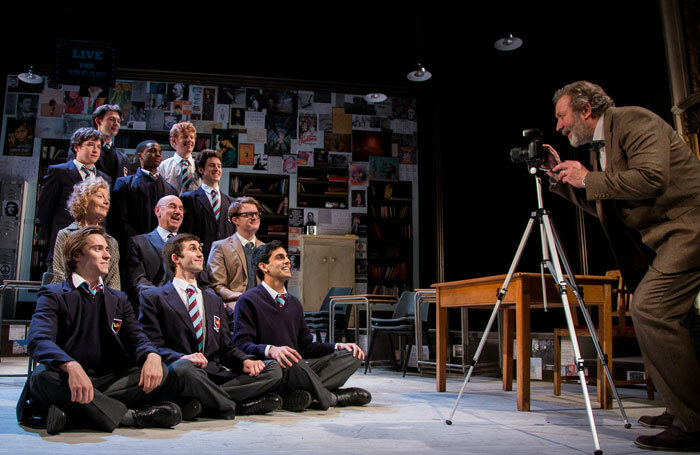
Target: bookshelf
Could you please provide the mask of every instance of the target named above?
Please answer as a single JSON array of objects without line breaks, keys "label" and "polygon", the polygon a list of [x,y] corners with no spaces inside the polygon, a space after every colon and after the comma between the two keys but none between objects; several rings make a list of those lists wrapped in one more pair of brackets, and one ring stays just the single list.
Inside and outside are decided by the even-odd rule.
[{"label": "bookshelf", "polygon": [[386,181],[370,181],[368,189],[368,212],[367,216],[368,256],[368,292],[375,294],[389,294],[398,295],[402,292],[413,288],[412,278],[413,238],[412,212],[412,182]]},{"label": "bookshelf", "polygon": [[260,227],[256,237],[266,243],[276,239],[281,241],[286,246],[288,242],[288,219],[289,197],[289,175],[238,173],[230,173],[229,195],[233,197],[250,196],[259,201],[262,207],[262,213]]},{"label": "bookshelf", "polygon": [[297,170],[297,206],[305,208],[315,208],[348,209],[348,167],[338,168],[326,167],[322,168],[299,166]]}]

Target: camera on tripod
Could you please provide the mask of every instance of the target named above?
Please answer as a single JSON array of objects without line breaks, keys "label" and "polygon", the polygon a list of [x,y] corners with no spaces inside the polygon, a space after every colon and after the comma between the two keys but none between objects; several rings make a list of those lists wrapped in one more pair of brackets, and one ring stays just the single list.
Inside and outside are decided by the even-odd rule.
[{"label": "camera on tripod", "polygon": [[510,158],[513,163],[525,163],[530,167],[535,167],[548,161],[549,153],[547,149],[542,146],[542,135],[539,129],[527,129],[522,132],[524,138],[531,142],[525,147],[518,147],[510,150]]}]

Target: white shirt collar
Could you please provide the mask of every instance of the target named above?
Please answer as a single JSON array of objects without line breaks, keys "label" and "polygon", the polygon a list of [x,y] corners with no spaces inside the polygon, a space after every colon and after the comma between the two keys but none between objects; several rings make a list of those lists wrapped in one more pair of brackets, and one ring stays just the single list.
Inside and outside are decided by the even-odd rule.
[{"label": "white shirt collar", "polygon": [[[168,240],[167,238],[170,233],[171,235],[171,233],[160,226],[157,226],[156,231],[157,229],[157,232],[160,236],[163,241],[165,242]],[[177,232],[172,233],[176,236]]]},{"label": "white shirt collar", "polygon": [[[71,276],[71,279],[73,284],[76,289],[80,287],[81,286],[83,282],[87,282],[88,281],[74,271]],[[100,275],[98,283],[102,285],[103,285],[103,281],[101,276]],[[89,282],[88,285],[89,287]]]},{"label": "white shirt collar", "polygon": [[193,285],[198,292],[199,290],[196,280],[195,280],[191,283],[187,282],[187,281],[177,277],[174,277],[172,282],[175,287],[183,291],[188,287],[188,286]]},{"label": "white shirt collar", "polygon": [[82,167],[85,166],[89,168],[91,172],[91,173],[96,174],[96,168],[94,164],[91,166],[83,165],[85,164],[81,163],[76,159],[74,159],[73,162],[76,167],[81,173],[82,176]]},{"label": "white shirt collar", "polygon": [[[279,293],[273,289],[264,281],[261,282],[263,286],[267,291],[273,299],[274,301]],[[287,294],[287,291],[285,287],[283,290],[283,294]]]},{"label": "white shirt collar", "polygon": [[183,159],[188,161],[190,164],[194,165],[194,160],[192,155],[191,154],[189,158],[184,158],[178,154],[177,155],[177,151],[173,157],[175,161],[175,162],[179,164]]},{"label": "white shirt collar", "polygon": [[604,140],[604,130],[603,132],[604,124],[604,113],[598,120],[598,121],[595,128],[592,140],[597,141]]},{"label": "white shirt collar", "polygon": [[146,176],[153,177],[156,175],[158,174],[153,174],[152,173],[142,168],[139,168],[141,172],[143,172]]},{"label": "white shirt collar", "polygon": [[236,232],[235,234],[238,238],[243,247],[245,248],[247,244],[252,242],[255,247],[255,236],[253,236],[253,239],[249,240],[244,238],[239,232]]},{"label": "white shirt collar", "polygon": [[218,186],[216,187],[211,187],[206,184],[207,183],[202,182],[201,185],[202,188],[211,199],[211,191],[215,188],[220,195],[220,190]]}]

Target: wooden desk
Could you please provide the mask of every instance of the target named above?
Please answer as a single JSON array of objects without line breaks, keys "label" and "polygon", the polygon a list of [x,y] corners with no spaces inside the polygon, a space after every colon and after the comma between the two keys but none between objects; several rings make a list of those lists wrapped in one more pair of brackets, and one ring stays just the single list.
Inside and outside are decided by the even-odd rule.
[{"label": "wooden desk", "polygon": [[[508,291],[501,306],[504,312],[502,332],[503,336],[503,390],[512,391],[513,369],[513,335],[516,325],[517,375],[517,410],[522,411],[530,411],[530,359],[531,349],[530,326],[530,308],[543,308],[542,286],[540,274],[530,273],[514,273]],[[433,284],[432,287],[436,289],[436,320],[437,332],[436,336],[437,366],[436,388],[438,392],[444,392],[446,388],[447,308],[460,307],[488,308],[496,305],[497,293],[503,284],[506,274],[488,277]],[[603,276],[576,276],[577,285],[583,288],[584,301],[589,307],[598,305],[599,317],[599,328],[598,333],[603,351],[611,358],[612,342],[611,321],[612,303],[612,286],[617,283],[617,279]],[[561,300],[554,281],[550,275],[546,275],[548,307],[562,307]],[[599,399],[603,407],[610,402],[608,387],[600,387],[606,380],[602,371],[598,374],[599,386]],[[577,301],[571,290],[567,290],[569,302],[572,307],[577,307]],[[609,362],[611,371],[613,365]]]}]

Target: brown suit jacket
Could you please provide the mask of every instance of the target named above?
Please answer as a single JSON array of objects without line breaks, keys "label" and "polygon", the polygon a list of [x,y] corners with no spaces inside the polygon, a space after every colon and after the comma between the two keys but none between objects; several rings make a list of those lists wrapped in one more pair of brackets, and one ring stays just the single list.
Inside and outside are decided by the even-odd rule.
[{"label": "brown suit jacket", "polygon": [[[207,265],[210,275],[210,282],[215,292],[221,297],[224,302],[235,302],[238,298],[240,294],[246,290],[248,279],[248,268],[243,247],[236,233],[224,239],[216,241],[212,244],[211,250],[209,254]],[[265,244],[255,237],[255,247]],[[257,279],[258,285],[261,280]]]},{"label": "brown suit jacket", "polygon": [[700,266],[700,162],[669,124],[652,112],[640,107],[612,107],[604,113],[604,135],[606,151],[606,170],[600,171],[595,153],[591,157],[591,171],[587,176],[585,189],[577,189],[560,182],[552,186],[552,190],[570,199],[600,219],[622,270],[643,275],[652,260],[655,268],[664,273],[676,273]]}]

